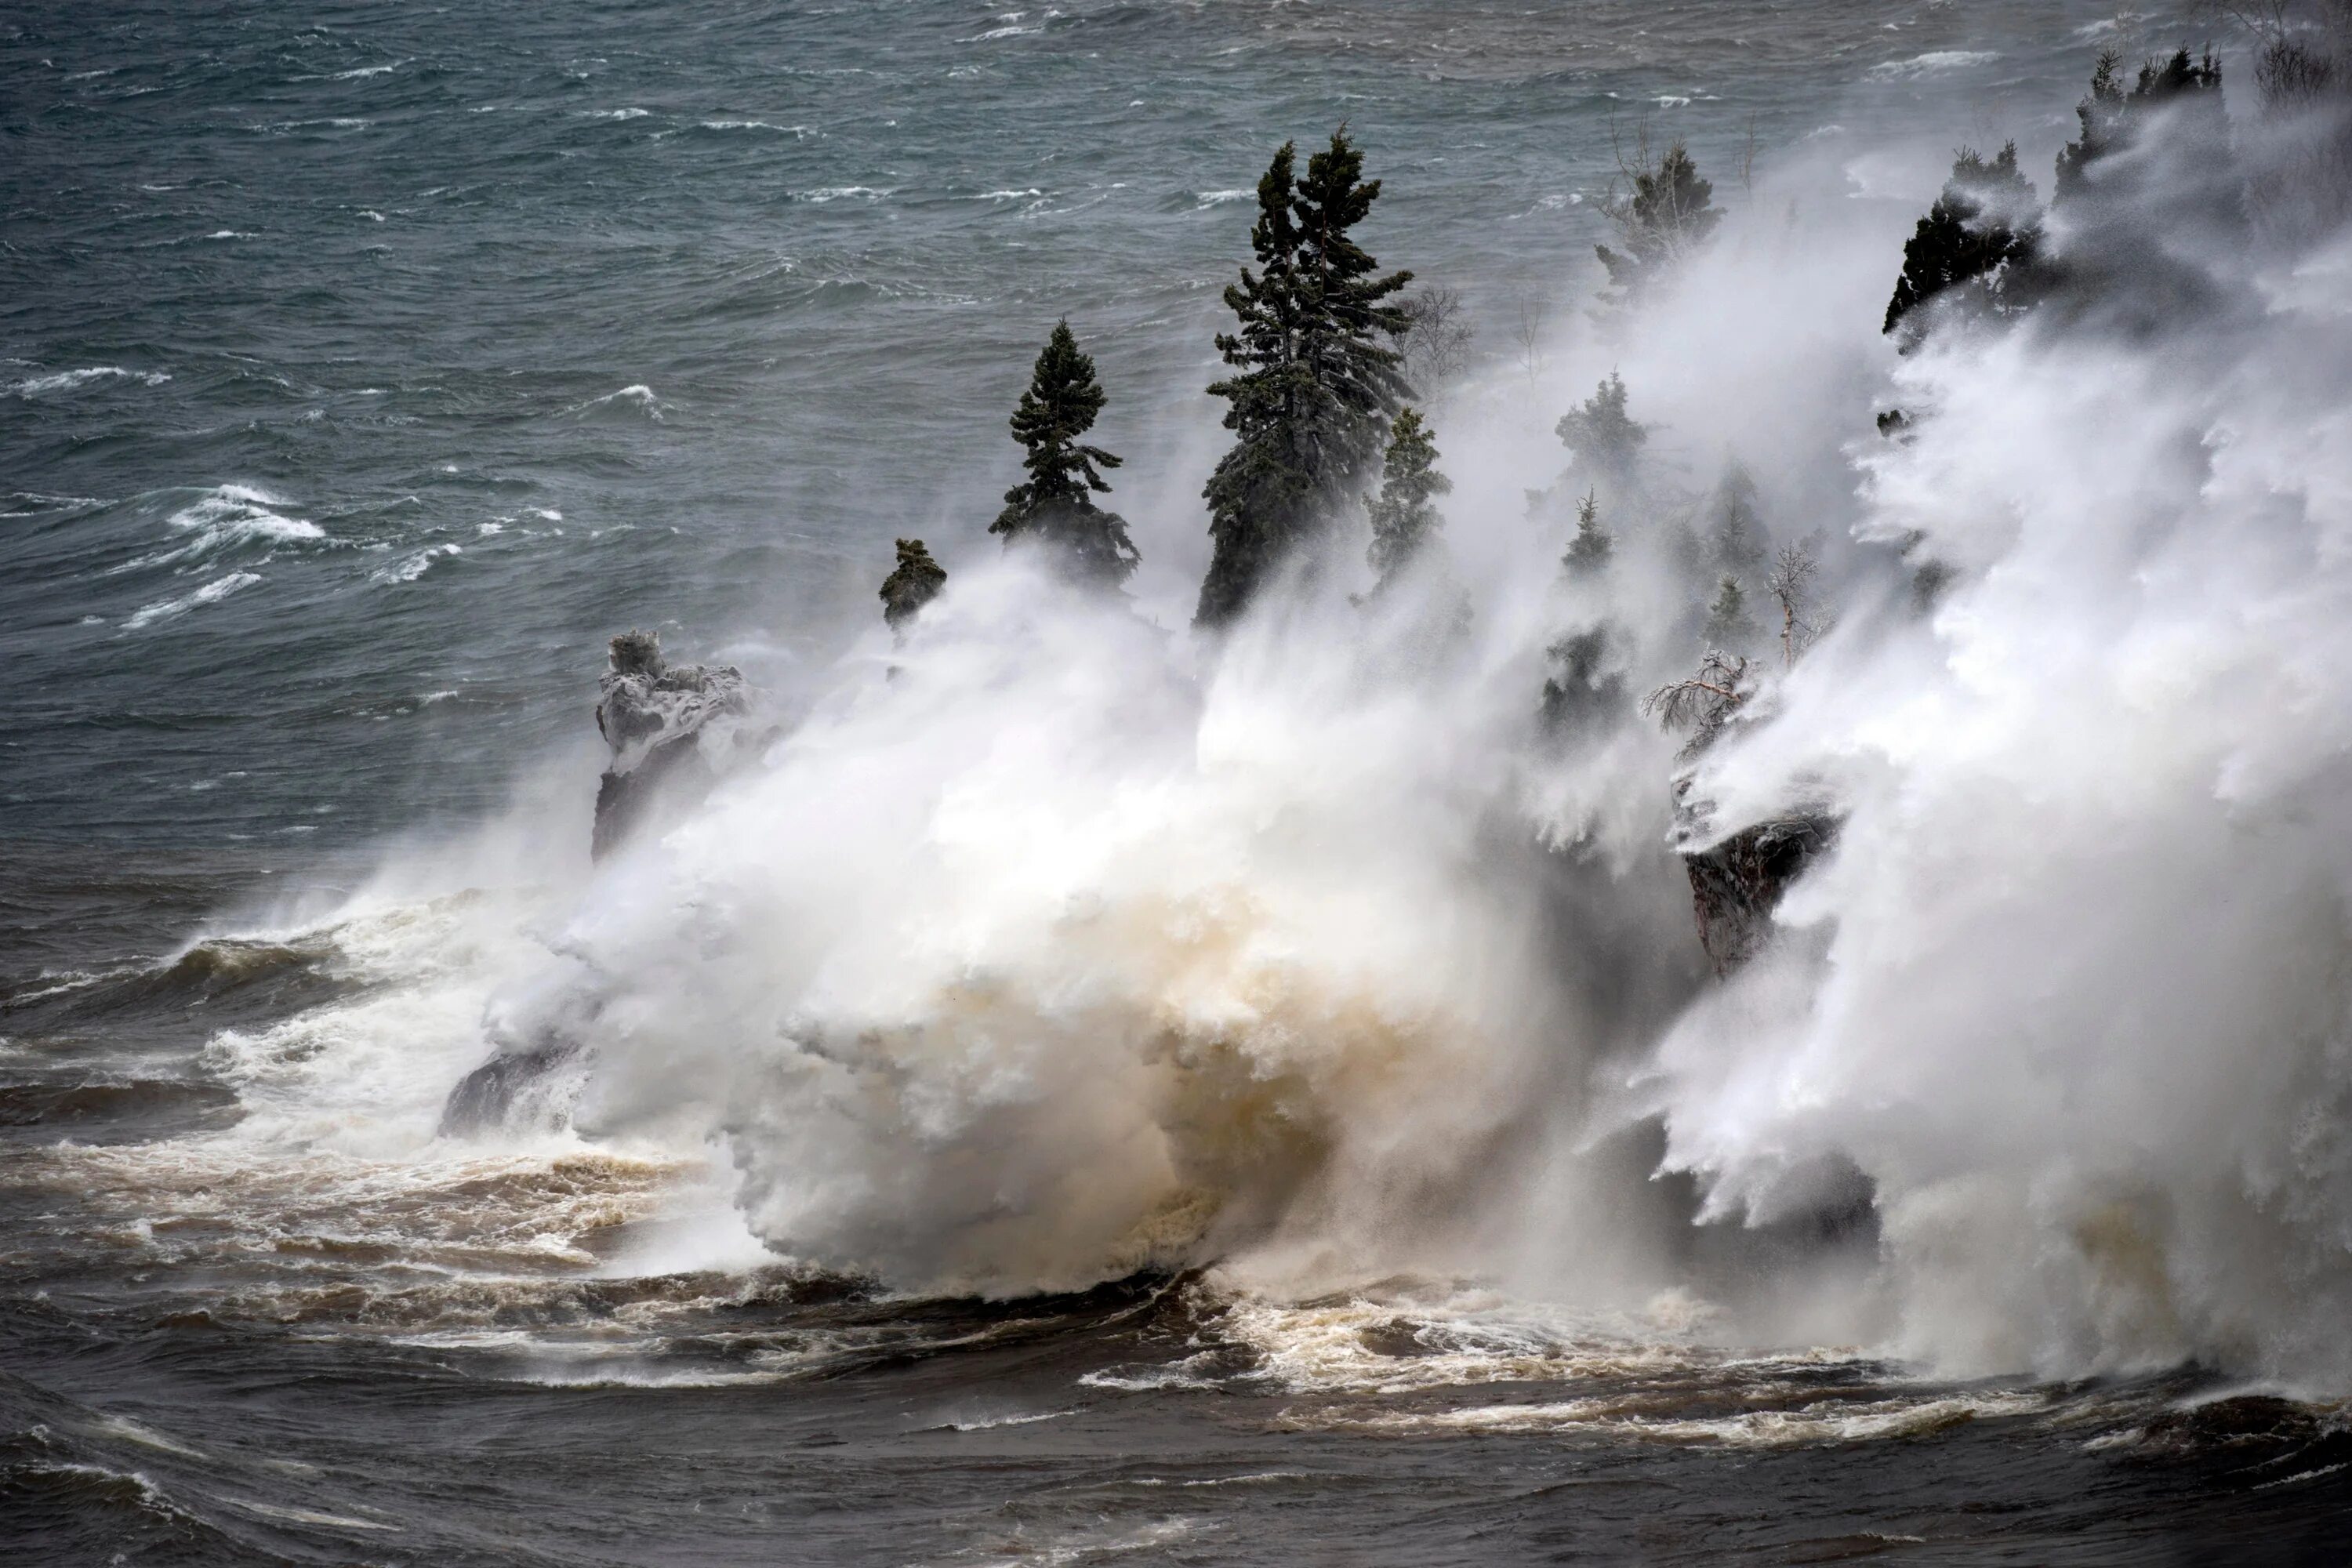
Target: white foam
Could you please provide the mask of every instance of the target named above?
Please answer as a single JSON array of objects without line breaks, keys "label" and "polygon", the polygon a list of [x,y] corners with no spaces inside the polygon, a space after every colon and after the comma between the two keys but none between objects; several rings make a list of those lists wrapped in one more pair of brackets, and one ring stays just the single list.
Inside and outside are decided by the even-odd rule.
[{"label": "white foam", "polygon": [[137,371],[109,365],[84,368],[35,376],[13,384],[5,390],[18,396],[30,397],[56,392],[74,391],[89,385],[113,381],[132,381],[150,387],[162,385],[172,380],[170,373],[156,371]]},{"label": "white foam", "polygon": [[394,584],[414,582],[428,572],[436,561],[462,553],[462,547],[454,542],[445,542],[417,551],[371,574],[371,580],[381,584]]},{"label": "white foam", "polygon": [[793,135],[797,139],[804,139],[813,132],[809,127],[797,124],[782,124],[757,119],[717,119],[698,121],[700,128],[712,131],[756,130]]},{"label": "white foam", "polygon": [[262,581],[258,574],[240,571],[225,574],[184,595],[155,601],[139,609],[122,623],[125,629],[137,630],[165,620],[175,618],[194,609],[218,602]]},{"label": "white foam", "polygon": [[117,574],[191,561],[242,547],[259,545],[272,550],[324,541],[326,531],[315,522],[279,511],[289,503],[255,487],[226,483],[214,488],[170,515],[166,526],[184,542],[113,568]]},{"label": "white foam", "polygon": [[[668,405],[658,398],[651,387],[643,384],[634,384],[612,393],[590,400],[568,411],[574,416],[583,416],[597,409],[612,407],[632,408],[656,422],[662,421]],[[546,511],[539,509],[530,509],[538,515],[546,516]]]},{"label": "white foam", "polygon": [[894,189],[853,185],[817,188],[793,194],[793,199],[821,205],[840,199],[861,198],[870,201],[881,200],[894,194]]},{"label": "white foam", "polygon": [[1928,52],[1905,60],[1885,62],[1871,68],[1868,75],[1880,79],[1908,79],[1951,73],[1990,63],[2001,58],[1996,51],[1944,50]]}]

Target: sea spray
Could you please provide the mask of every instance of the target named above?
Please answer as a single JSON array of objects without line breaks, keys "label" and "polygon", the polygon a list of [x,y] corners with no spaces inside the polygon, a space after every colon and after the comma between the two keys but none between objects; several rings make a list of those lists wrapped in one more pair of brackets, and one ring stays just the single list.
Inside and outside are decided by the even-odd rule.
[{"label": "sea spray", "polygon": [[[490,1004],[492,1037],[577,1044],[579,1136],[721,1151],[749,1225],[779,1253],[908,1289],[1014,1294],[1222,1259],[1224,1279],[1293,1296],[1402,1272],[1476,1272],[1557,1300],[1635,1300],[1680,1283],[1719,1298],[1723,1335],[1851,1334],[1956,1369],[2082,1373],[2200,1361],[2295,1384],[2341,1387],[2347,1224],[2342,907],[2347,499],[2343,253],[2219,252],[2192,235],[2166,260],[2168,313],[2066,310],[1934,331],[1908,356],[1877,331],[1912,212],[1847,200],[1841,169],[1792,166],[1633,309],[1560,344],[1541,401],[1565,410],[1614,373],[1652,436],[1639,479],[1618,486],[1606,566],[1564,574],[1568,523],[1527,512],[1525,491],[1580,476],[1507,371],[1440,405],[1450,474],[1446,563],[1359,605],[1352,539],[1217,640],[1066,588],[1021,553],[964,566],[895,648],[880,628],[830,673],[798,724],[681,822],[601,867]],[[1806,655],[1758,645],[1754,694],[1716,742],[1690,753],[1642,721],[1629,696],[1691,670],[1704,648],[1718,506],[1750,474],[1762,544],[1814,540],[1836,626]],[[1788,894],[1775,941],[1721,984],[1708,979],[1670,833],[1694,848],[1792,805],[1828,801],[1840,841]],[[1548,731],[1539,690],[1564,638],[1592,633],[1622,707]],[[1198,524],[1160,507],[1138,535]]]}]

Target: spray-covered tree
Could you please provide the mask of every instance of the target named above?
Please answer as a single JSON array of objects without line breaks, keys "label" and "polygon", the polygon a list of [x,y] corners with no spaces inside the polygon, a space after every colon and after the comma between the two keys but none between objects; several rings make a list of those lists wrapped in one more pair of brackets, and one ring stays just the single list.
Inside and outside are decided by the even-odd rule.
[{"label": "spray-covered tree", "polygon": [[1591,491],[1579,502],[1577,530],[1563,558],[1563,569],[1571,579],[1589,577],[1599,573],[1608,563],[1613,551],[1614,538],[1600,520],[1597,491]]},{"label": "spray-covered tree", "polygon": [[1720,578],[1716,595],[1709,605],[1702,638],[1710,648],[1738,650],[1750,645],[1758,630],[1748,611],[1746,592],[1737,578],[1727,574]]},{"label": "spray-covered tree", "polygon": [[1791,668],[1796,658],[1820,633],[1821,627],[1814,615],[1811,592],[1820,567],[1809,540],[1783,546],[1777,552],[1765,587],[1780,612],[1781,624],[1780,635],[1785,668]]},{"label": "spray-covered tree", "polygon": [[2098,318],[2110,326],[2136,333],[2166,331],[2179,321],[2227,307],[2230,293],[2198,256],[2243,246],[2248,237],[2247,192],[2224,102],[2221,65],[2210,55],[2197,59],[2183,48],[2168,58],[2149,60],[2127,89],[2116,73],[2114,55],[2103,55],[2079,113],[2080,135],[2058,154],[2053,207],[2061,240],[2043,268],[2051,275],[2043,309]]},{"label": "spray-covered tree", "polygon": [[1115,586],[1133,572],[1138,557],[1121,517],[1095,506],[1093,496],[1111,489],[1099,470],[1118,468],[1121,458],[1081,440],[1107,401],[1091,357],[1081,352],[1066,319],[1055,327],[1034,363],[1032,379],[1009,423],[1013,439],[1024,447],[1026,481],[1005,492],[1005,506],[989,530],[1007,540],[1033,539],[1057,548],[1079,576]]},{"label": "spray-covered tree", "polygon": [[1625,675],[1612,666],[1612,638],[1606,626],[1596,626],[1564,637],[1547,647],[1549,672],[1541,693],[1538,719],[1547,733],[1557,734],[1597,722],[1608,722],[1626,710]]},{"label": "spray-covered tree", "polygon": [[1403,359],[1402,369],[1407,380],[1427,395],[1435,395],[1467,369],[1476,329],[1465,314],[1459,291],[1433,284],[1416,290],[1402,299],[1397,306],[1409,322],[1400,345]]},{"label": "spray-covered tree", "polygon": [[2352,215],[2352,0],[2248,0],[2214,5],[2248,34],[2255,53],[2252,75],[2263,112],[2243,139],[2251,153],[2246,195],[2247,212],[2262,235],[2294,248],[2333,232]]},{"label": "spray-covered tree", "polygon": [[2221,106],[2221,68],[2210,53],[2196,60],[2185,47],[2167,60],[2144,62],[2135,84],[2127,90],[2116,73],[2120,57],[2111,50],[2099,56],[2087,96],[2078,106],[2079,137],[2061,149],[2057,157],[2053,202],[2063,203],[2083,194],[2094,164],[2129,145],[2152,110],[2178,104],[2208,108],[2218,116]]},{"label": "spray-covered tree", "polygon": [[1710,744],[1749,700],[1753,689],[1748,679],[1748,664],[1745,658],[1711,649],[1704,656],[1695,675],[1654,689],[1643,700],[1642,710],[1658,719],[1663,728],[1689,732],[1684,754],[1692,757]]},{"label": "spray-covered tree", "polygon": [[1408,271],[1380,275],[1375,259],[1351,237],[1380,195],[1381,183],[1361,179],[1362,154],[1341,128],[1297,179],[1294,144],[1280,148],[1258,185],[1259,215],[1251,237],[1258,269],[1246,268],[1223,296],[1239,326],[1215,342],[1234,374],[1208,388],[1231,405],[1223,422],[1236,438],[1206,485],[1214,554],[1198,602],[1197,624],[1216,627],[1238,616],[1275,564],[1362,493],[1381,455],[1390,421],[1410,394],[1393,342],[1410,325],[1404,310],[1386,301],[1412,279]]},{"label": "spray-covered tree", "polygon": [[1622,250],[1598,245],[1595,251],[1609,274],[1612,291],[1619,300],[1636,298],[1703,244],[1719,224],[1724,215],[1711,205],[1712,184],[1701,177],[1682,140],[1675,141],[1654,161],[1645,132],[1639,134],[1631,158],[1619,154],[1624,186],[1613,188],[1601,209],[1617,230]]},{"label": "spray-covered tree", "polygon": [[2011,141],[1990,162],[1969,148],[1960,148],[1945,187],[1906,246],[1903,268],[1888,306],[1883,331],[1892,334],[1905,324],[1905,347],[1913,347],[1924,334],[1924,319],[1912,316],[1927,302],[1966,286],[1975,298],[1996,310],[2022,300],[2021,277],[2039,255],[2042,239],[2041,215],[2033,187],[2019,170],[2015,143]]},{"label": "spray-covered tree", "polygon": [[930,555],[922,540],[897,539],[897,564],[882,584],[878,594],[883,602],[886,621],[894,631],[903,631],[905,624],[938,595],[947,581],[947,574]]},{"label": "spray-covered tree", "polygon": [[1648,428],[1628,416],[1628,391],[1619,374],[1613,370],[1582,405],[1561,416],[1554,429],[1559,439],[1579,460],[1611,477],[1622,479],[1630,472],[1648,438]]},{"label": "spray-covered tree", "polygon": [[1433,498],[1452,491],[1452,482],[1434,467],[1439,454],[1421,411],[1408,406],[1400,411],[1393,423],[1385,454],[1381,489],[1368,507],[1373,536],[1367,554],[1382,587],[1412,559],[1433,531],[1443,523]]},{"label": "spray-covered tree", "polygon": [[1711,516],[1706,545],[1708,561],[1725,574],[1751,574],[1763,563],[1769,547],[1757,504],[1758,489],[1750,475],[1736,458],[1729,460],[1709,505]]}]

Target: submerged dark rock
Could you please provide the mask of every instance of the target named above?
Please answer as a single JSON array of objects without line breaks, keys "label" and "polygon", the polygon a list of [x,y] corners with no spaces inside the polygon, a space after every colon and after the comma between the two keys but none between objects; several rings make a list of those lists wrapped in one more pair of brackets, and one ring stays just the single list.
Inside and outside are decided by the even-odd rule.
[{"label": "submerged dark rock", "polygon": [[1835,841],[1839,819],[1819,812],[1804,812],[1779,817],[1745,828],[1702,850],[1684,852],[1700,942],[1719,975],[1726,975],[1753,957],[1769,937],[1772,914],[1787,888]]},{"label": "submerged dark rock", "polygon": [[715,782],[711,745],[730,743],[732,724],[746,711],[746,687],[740,670],[730,666],[670,666],[664,660],[655,634],[633,631],[611,639],[609,668],[602,679],[596,717],[599,731],[614,751],[611,762],[601,779],[594,817],[593,853],[599,859],[618,846],[646,816],[657,795],[699,794]]}]

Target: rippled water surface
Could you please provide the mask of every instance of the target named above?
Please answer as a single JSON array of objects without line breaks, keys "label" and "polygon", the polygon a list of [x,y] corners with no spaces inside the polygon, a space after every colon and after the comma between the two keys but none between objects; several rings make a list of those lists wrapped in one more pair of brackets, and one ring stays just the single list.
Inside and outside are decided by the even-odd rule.
[{"label": "rippled water surface", "polygon": [[908,1299],[764,1258],[728,1211],[721,1173],[670,1149],[548,1140],[495,1150],[434,1140],[440,1099],[480,1054],[469,1036],[497,930],[480,908],[572,873],[536,864],[468,891],[363,885],[387,843],[440,836],[517,803],[583,851],[597,753],[587,713],[604,637],[634,623],[730,658],[786,696],[868,618],[894,535],[922,533],[951,567],[977,553],[1016,456],[1001,427],[1043,329],[1066,313],[1100,358],[1147,605],[1181,605],[1207,555],[1194,497],[1215,436],[1210,340],[1268,149],[1348,121],[1384,180],[1375,248],[1464,292],[1499,357],[1515,311],[1577,310],[1620,135],[1643,123],[1687,139],[1729,195],[1743,157],[1848,159],[1864,191],[1882,140],[1980,141],[1988,120],[2053,138],[2099,38],[2160,30],[2092,5],[1937,3],[1182,4],[745,5],[674,0],[509,9],[106,4],[0,11],[0,1535],[36,1563],[1219,1563],[2330,1561],[2352,1541],[2347,1439],[2331,1414],[2176,1378],[2094,1385],[1933,1383],[1850,1349],[1728,1350],[1692,1302],[1572,1316],[1464,1280],[1404,1279],[1330,1300],[1272,1300],[1213,1271],[1005,1302]]}]

